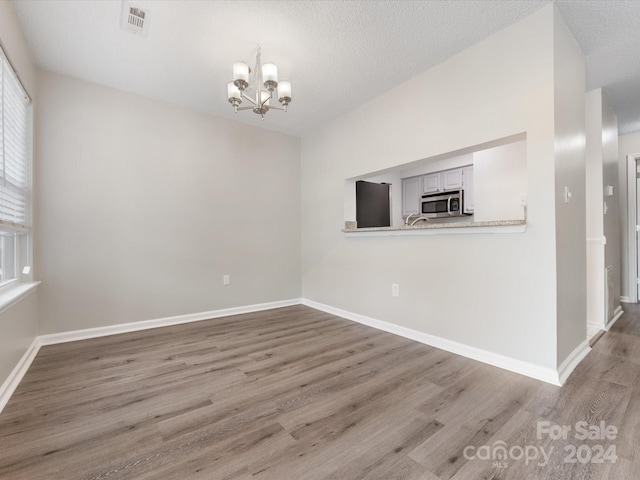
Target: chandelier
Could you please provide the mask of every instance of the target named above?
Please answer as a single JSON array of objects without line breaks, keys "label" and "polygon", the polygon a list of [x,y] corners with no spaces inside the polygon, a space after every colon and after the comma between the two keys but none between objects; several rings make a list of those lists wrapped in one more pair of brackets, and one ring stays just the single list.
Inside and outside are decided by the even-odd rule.
[{"label": "chandelier", "polygon": [[[251,70],[245,62],[234,62],[233,67],[233,81],[228,83],[228,100],[236,112],[244,110],[251,110],[262,117],[271,109],[287,111],[287,107],[291,100],[291,83],[285,79],[278,82],[277,66],[272,63],[261,64],[261,50],[258,45],[255,69],[250,79]],[[271,104],[277,88],[277,99],[282,106]],[[251,103],[251,105],[240,107],[244,99]]]}]

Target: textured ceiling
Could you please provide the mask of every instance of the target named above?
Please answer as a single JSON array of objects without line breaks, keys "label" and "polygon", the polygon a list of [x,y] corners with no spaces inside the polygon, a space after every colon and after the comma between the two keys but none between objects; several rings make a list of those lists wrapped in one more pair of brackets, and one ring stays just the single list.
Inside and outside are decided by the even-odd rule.
[{"label": "textured ceiling", "polygon": [[[481,1],[402,1],[398,0],[308,1],[168,1],[134,1],[135,5],[152,12],[148,38],[138,37],[120,29],[121,1],[43,1],[13,0],[13,4],[35,60],[42,68],[112,87],[296,135],[336,117],[433,66],[537,10],[549,0]],[[555,1],[588,59],[588,88],[603,87],[617,114],[623,132],[640,131],[640,29],[635,28],[634,19],[640,18],[640,1]],[[226,84],[231,78],[231,63],[240,60],[254,66],[256,45],[262,45],[262,60],[278,64],[280,78],[288,78],[292,81],[293,100],[288,113],[270,112],[264,120],[249,112],[234,114],[226,99]]]},{"label": "textured ceiling", "polygon": [[627,1],[615,0],[596,1],[556,0],[555,3],[586,57],[587,81],[587,90],[603,87],[605,94],[618,118],[620,135],[640,131],[640,29],[637,25],[640,21],[640,1],[634,0]]}]

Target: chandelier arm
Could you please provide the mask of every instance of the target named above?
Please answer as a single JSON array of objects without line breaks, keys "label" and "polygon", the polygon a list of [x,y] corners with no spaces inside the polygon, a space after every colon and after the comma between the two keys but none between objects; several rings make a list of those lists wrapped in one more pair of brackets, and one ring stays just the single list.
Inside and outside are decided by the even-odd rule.
[{"label": "chandelier arm", "polygon": [[273,105],[270,105],[268,106],[269,110],[276,110],[285,111],[285,108]]},{"label": "chandelier arm", "polygon": [[239,107],[238,106],[237,111],[252,110],[253,110],[254,107],[252,106],[247,106],[243,107]]},{"label": "chandelier arm", "polygon": [[[265,98],[265,100],[260,102],[260,107],[264,107],[266,105],[269,100],[273,99],[273,95],[271,91],[269,96]],[[271,107],[271,105],[267,105],[269,106],[270,109]]]},{"label": "chandelier arm", "polygon": [[[242,97],[252,103],[254,106],[257,105],[256,101],[252,98],[249,96],[247,96],[243,91],[242,93]],[[249,108],[253,108],[251,107],[246,107]]]}]

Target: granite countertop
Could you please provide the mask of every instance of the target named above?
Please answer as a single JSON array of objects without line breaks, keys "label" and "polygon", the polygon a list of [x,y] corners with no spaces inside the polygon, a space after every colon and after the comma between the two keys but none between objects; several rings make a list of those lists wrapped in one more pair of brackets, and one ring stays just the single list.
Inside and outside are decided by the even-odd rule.
[{"label": "granite countertop", "polygon": [[498,221],[484,221],[476,222],[472,221],[449,223],[438,223],[420,222],[413,226],[368,227],[366,228],[355,228],[355,222],[345,222],[345,228],[341,231],[345,233],[390,232],[395,232],[418,233],[417,231],[428,230],[450,230],[476,228],[489,227],[522,227],[526,226],[526,220],[500,220]]}]

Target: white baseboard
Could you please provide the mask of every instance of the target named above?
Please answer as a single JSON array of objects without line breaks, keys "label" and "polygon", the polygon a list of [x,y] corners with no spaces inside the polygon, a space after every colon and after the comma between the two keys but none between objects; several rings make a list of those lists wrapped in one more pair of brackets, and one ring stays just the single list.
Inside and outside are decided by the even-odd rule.
[{"label": "white baseboard", "polygon": [[620,298],[620,302],[625,303],[636,303],[638,302],[630,297],[625,296],[621,296]]},{"label": "white baseboard", "polygon": [[0,387],[0,413],[3,410],[27,371],[39,351],[41,346],[38,337],[36,337],[13,370],[5,381]]},{"label": "white baseboard", "polygon": [[[303,298],[301,304],[359,323],[447,351],[539,380],[558,386],[562,384],[558,371],[495,353],[401,326],[344,310]],[[572,371],[575,366],[574,364],[568,372]]]},{"label": "white baseboard", "polygon": [[562,363],[558,368],[559,385],[564,384],[567,379],[576,367],[586,356],[591,351],[588,340],[584,340]]},{"label": "white baseboard", "polygon": [[[590,350],[586,341],[582,344],[563,362],[558,371],[439,337],[323,304],[307,299],[291,299],[286,300],[163,318],[38,336],[34,340],[5,382],[0,387],[0,412],[1,412],[27,371],[42,346],[112,335],[193,322],[302,304],[344,318],[460,355],[555,385],[562,385],[571,372]],[[609,327],[623,314],[620,307]]]},{"label": "white baseboard", "polygon": [[621,306],[619,306],[615,309],[614,314],[614,316],[610,322],[605,326],[605,330],[608,331],[615,323],[624,313]]},{"label": "white baseboard", "polygon": [[155,328],[176,325],[235,315],[255,312],[301,304],[301,299],[290,299],[286,300],[210,311],[142,321],[65,332],[42,335],[38,337],[42,346],[94,338]]}]

